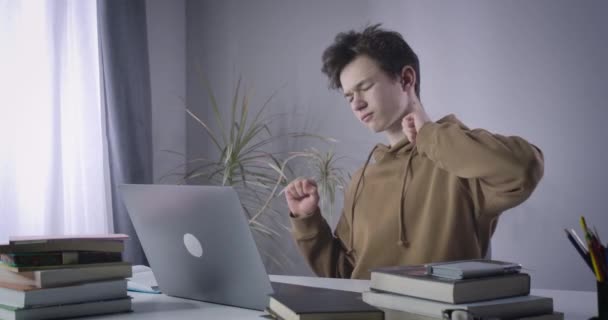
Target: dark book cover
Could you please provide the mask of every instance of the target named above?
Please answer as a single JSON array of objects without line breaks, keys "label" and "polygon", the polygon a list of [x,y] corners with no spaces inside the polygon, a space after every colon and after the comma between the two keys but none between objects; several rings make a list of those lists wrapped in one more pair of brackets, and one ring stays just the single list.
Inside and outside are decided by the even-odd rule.
[{"label": "dark book cover", "polygon": [[366,316],[366,319],[383,319],[383,312],[380,310],[362,301],[361,293],[347,291],[304,286],[288,284],[280,284],[272,283],[276,293],[270,295],[271,299],[271,308],[274,313],[278,313],[279,310],[272,308],[272,301],[273,299],[281,304],[293,312],[300,315],[315,314],[361,314]]},{"label": "dark book cover", "polygon": [[82,251],[119,252],[124,251],[124,241],[128,239],[128,236],[120,234],[110,234],[106,235],[94,235],[72,236],[42,236],[20,237],[10,237],[8,243],[0,243],[0,253],[26,253],[37,252]]},{"label": "dark book cover", "polygon": [[3,263],[13,267],[26,267],[47,266],[71,264],[90,264],[95,263],[118,262],[122,262],[122,254],[115,252],[47,252],[45,253],[22,253],[0,254],[0,261]]}]

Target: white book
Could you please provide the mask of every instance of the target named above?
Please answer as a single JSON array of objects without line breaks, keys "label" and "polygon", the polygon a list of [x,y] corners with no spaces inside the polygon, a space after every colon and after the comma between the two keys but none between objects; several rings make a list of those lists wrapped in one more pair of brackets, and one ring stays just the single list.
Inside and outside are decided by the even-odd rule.
[{"label": "white book", "polygon": [[552,298],[533,296],[523,296],[464,304],[452,304],[407,296],[394,294],[367,291],[362,294],[363,301],[371,305],[381,308],[410,312],[415,314],[433,317],[442,317],[445,310],[466,310],[470,313],[478,317],[520,318],[520,317],[553,313],[553,302]]},{"label": "white book", "polygon": [[128,278],[132,276],[132,268],[129,262],[102,266],[93,265],[93,266],[80,265],[83,267],[67,269],[58,269],[34,271],[16,272],[6,269],[0,268],[0,283],[12,284],[37,287],[38,288],[46,288],[68,286],[89,282]]},{"label": "white book", "polygon": [[106,314],[124,312],[130,312],[132,307],[131,297],[104,301],[98,301],[83,303],[41,307],[23,309],[7,307],[0,305],[0,319],[11,320],[34,320],[68,318]]},{"label": "white book", "polygon": [[67,304],[104,300],[123,298],[127,296],[127,280],[118,280],[88,283],[72,286],[53,288],[46,288],[42,289],[30,286],[22,286],[16,285],[0,284],[0,305],[18,308],[27,308],[37,306]]}]

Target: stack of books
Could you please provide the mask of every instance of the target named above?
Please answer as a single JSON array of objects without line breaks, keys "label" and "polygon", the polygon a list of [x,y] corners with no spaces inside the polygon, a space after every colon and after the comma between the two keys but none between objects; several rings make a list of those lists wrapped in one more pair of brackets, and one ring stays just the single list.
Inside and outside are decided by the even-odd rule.
[{"label": "stack of books", "polygon": [[553,298],[530,295],[530,275],[519,270],[519,265],[499,261],[485,260],[467,260],[434,265],[402,266],[373,269],[371,275],[370,290],[363,292],[363,301],[384,310],[386,320],[403,319],[416,319],[420,320],[443,319],[515,319],[538,320],[563,320],[563,313],[553,311]]},{"label": "stack of books", "polygon": [[68,237],[29,237],[11,238],[7,244],[0,244],[0,319],[43,319],[64,318],[122,312],[131,311],[131,299],[127,294],[127,278],[132,276],[131,264],[123,261],[122,256],[125,241],[129,236],[118,234],[111,235]]}]

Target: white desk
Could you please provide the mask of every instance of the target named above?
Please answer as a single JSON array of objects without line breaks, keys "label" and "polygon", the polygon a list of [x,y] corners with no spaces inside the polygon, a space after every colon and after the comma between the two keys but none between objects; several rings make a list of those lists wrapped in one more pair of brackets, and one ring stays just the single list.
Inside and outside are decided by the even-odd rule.
[{"label": "white desk", "polygon": [[[127,319],[131,320],[142,319],[233,319],[237,320],[254,319],[260,320],[263,312],[202,302],[171,297],[160,294],[149,294],[129,292],[133,299],[133,312],[129,313],[94,317],[86,319]],[[554,307],[556,311],[565,312],[565,320],[586,320],[597,312],[597,299],[594,292],[551,290],[533,290],[532,294],[551,297],[554,299]],[[332,279],[324,278],[286,276],[271,276],[271,281],[353,291],[360,292],[369,289],[369,281],[365,280]]]}]

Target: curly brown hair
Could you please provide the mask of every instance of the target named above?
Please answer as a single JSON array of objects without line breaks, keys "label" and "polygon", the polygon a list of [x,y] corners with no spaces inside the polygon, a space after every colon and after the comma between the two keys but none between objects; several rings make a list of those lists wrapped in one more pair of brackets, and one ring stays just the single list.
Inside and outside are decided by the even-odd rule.
[{"label": "curly brown hair", "polygon": [[321,71],[329,77],[329,87],[333,89],[341,89],[340,75],[345,66],[354,60],[358,55],[367,55],[378,63],[381,69],[394,78],[399,76],[404,66],[411,66],[414,70],[416,74],[415,93],[420,97],[420,70],[418,57],[403,38],[400,33],[380,28],[381,24],[377,24],[366,27],[362,32],[357,32],[353,30],[337,34],[333,44],[328,47],[323,53],[322,58],[323,65]]}]

